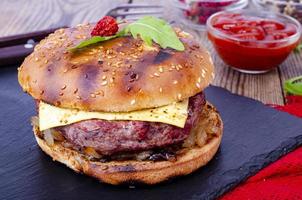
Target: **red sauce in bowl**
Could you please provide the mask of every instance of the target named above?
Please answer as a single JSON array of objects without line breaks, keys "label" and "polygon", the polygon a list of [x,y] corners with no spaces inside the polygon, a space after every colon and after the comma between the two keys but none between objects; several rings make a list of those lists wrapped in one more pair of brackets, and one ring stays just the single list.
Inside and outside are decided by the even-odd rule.
[{"label": "red sauce in bowl", "polygon": [[268,71],[276,67],[284,61],[299,42],[301,33],[299,23],[295,20],[289,17],[278,14],[278,18],[266,18],[255,15],[242,13],[234,13],[223,12],[216,14],[210,18],[207,25],[208,29],[208,37],[212,42],[216,50],[225,63],[241,71],[251,73],[260,73]]}]

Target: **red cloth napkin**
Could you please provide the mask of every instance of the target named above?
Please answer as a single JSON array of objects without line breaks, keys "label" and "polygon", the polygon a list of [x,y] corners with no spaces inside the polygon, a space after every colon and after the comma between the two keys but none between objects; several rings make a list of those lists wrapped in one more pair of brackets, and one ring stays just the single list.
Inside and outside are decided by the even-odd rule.
[{"label": "red cloth napkin", "polygon": [[[224,195],[220,200],[243,200],[247,199],[254,200],[295,200],[302,199],[302,146],[294,151],[288,154],[272,164],[263,169],[255,175],[240,185],[230,192]],[[302,117],[302,96],[287,96],[287,105],[283,106],[270,105],[279,110],[284,111],[297,116]]]}]

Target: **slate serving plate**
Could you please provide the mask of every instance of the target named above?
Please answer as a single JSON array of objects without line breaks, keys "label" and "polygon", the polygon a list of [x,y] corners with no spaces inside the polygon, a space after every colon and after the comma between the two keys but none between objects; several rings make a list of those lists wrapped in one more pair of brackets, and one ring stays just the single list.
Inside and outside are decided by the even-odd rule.
[{"label": "slate serving plate", "polygon": [[225,126],[224,135],[221,147],[215,157],[207,166],[188,176],[180,178],[155,186],[141,186],[134,189],[126,187],[118,187],[102,184],[92,178],[77,174],[61,164],[54,162],[39,149],[34,139],[30,125],[29,118],[35,114],[33,99],[22,92],[17,82],[16,68],[4,68],[0,72],[0,199],[128,199],[171,199],[175,200],[182,199],[214,199],[235,186],[248,177],[286,153],[292,150],[302,143],[302,120],[283,112],[279,112],[251,99],[234,95],[223,89],[215,87],[209,87],[206,91],[207,98],[216,106],[221,113]]}]

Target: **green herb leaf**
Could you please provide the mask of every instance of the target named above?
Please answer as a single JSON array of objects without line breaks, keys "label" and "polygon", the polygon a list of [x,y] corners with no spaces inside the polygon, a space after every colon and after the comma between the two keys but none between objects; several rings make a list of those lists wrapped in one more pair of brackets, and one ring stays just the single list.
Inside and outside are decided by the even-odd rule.
[{"label": "green herb leaf", "polygon": [[300,43],[294,50],[295,53],[300,53],[302,49],[302,43]]},{"label": "green herb leaf", "polygon": [[75,51],[77,50],[91,45],[94,44],[105,41],[115,38],[120,37],[125,35],[125,31],[123,28],[123,30],[117,33],[116,35],[103,37],[101,36],[94,36],[88,39],[83,41],[76,46],[69,49],[67,50],[71,51]]},{"label": "green herb leaf", "polygon": [[169,47],[175,49],[179,51],[183,51],[185,48],[182,42],[180,41],[172,27],[166,22],[163,20],[150,16],[146,16],[128,25],[125,29],[126,33],[130,32],[135,39],[139,35],[141,39],[149,45],[151,46],[152,44],[152,40],[163,48],[165,48]]},{"label": "green herb leaf", "polygon": [[286,81],[285,80],[284,89],[288,94],[295,95],[302,95],[302,76],[298,76],[300,77],[297,77],[290,79]]},{"label": "green herb leaf", "polygon": [[127,26],[122,30],[115,35],[111,36],[103,37],[99,36],[95,36],[83,41],[75,47],[68,49],[70,51],[75,51],[82,48],[101,42],[109,40],[114,38],[121,37],[131,34],[135,38],[139,37],[146,43],[151,46],[153,41],[158,44],[163,48],[169,47],[182,52],[185,48],[183,44],[178,37],[173,29],[168,23],[163,20],[151,16],[147,16],[132,23]]}]

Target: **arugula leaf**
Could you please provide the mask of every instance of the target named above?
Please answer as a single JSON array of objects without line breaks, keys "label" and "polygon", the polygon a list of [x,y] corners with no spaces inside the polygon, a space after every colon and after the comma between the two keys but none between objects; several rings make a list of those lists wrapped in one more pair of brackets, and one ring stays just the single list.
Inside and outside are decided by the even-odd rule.
[{"label": "arugula leaf", "polygon": [[122,30],[115,35],[111,36],[104,36],[106,37],[98,36],[94,36],[88,39],[83,41],[76,46],[69,49],[67,50],[71,51],[75,51],[77,50],[91,45],[94,44],[105,41],[115,38],[120,37],[125,35],[125,29]]},{"label": "arugula leaf", "polygon": [[163,48],[165,48],[169,47],[175,49],[179,51],[183,51],[185,49],[183,44],[179,39],[173,29],[168,23],[163,20],[150,16],[146,16],[128,25],[125,29],[126,33],[130,32],[135,39],[139,34],[140,38],[150,46],[152,45],[152,40]]},{"label": "arugula leaf", "polygon": [[286,81],[285,80],[284,86],[284,90],[288,93],[294,95],[302,95],[302,76],[298,76],[300,77],[297,77],[290,79]]}]

